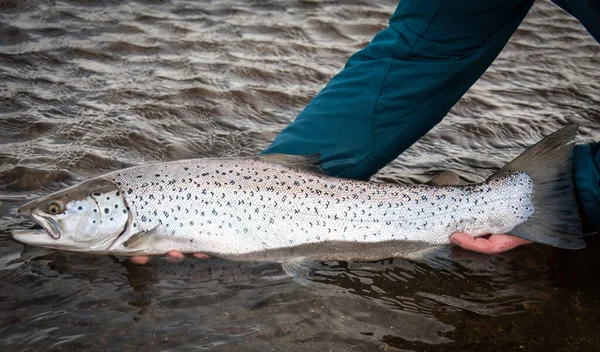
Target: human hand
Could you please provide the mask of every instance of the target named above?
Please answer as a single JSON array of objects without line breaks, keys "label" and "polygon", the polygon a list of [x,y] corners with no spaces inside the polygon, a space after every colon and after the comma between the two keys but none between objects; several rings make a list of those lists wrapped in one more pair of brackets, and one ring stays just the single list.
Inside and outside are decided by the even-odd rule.
[{"label": "human hand", "polygon": [[451,237],[451,242],[459,246],[464,249],[481,253],[490,254],[498,253],[510,250],[522,245],[532,243],[532,241],[527,240],[507,234],[497,234],[491,235],[487,238],[481,237],[476,238],[467,233],[458,232],[453,234]]},{"label": "human hand", "polygon": [[[166,255],[166,260],[172,263],[178,263],[182,262],[185,256],[183,253],[174,250],[170,250]],[[151,257],[149,256],[135,256],[130,258],[131,262],[141,265],[145,264],[150,261]],[[203,253],[194,253],[193,256],[200,259],[207,259],[210,257]]]}]

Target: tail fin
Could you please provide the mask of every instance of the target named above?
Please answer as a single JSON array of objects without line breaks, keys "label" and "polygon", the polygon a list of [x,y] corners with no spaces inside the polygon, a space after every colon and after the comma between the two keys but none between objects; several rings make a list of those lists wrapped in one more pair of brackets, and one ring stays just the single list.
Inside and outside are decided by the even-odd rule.
[{"label": "tail fin", "polygon": [[556,247],[570,249],[579,249],[585,247],[578,209],[576,202],[571,159],[574,145],[572,141],[576,134],[578,125],[570,125],[546,137],[520,155],[496,173],[490,179],[500,177],[518,171],[526,172],[532,178],[533,184],[532,201],[534,208],[534,214],[530,219],[514,228],[510,233],[515,236]]}]

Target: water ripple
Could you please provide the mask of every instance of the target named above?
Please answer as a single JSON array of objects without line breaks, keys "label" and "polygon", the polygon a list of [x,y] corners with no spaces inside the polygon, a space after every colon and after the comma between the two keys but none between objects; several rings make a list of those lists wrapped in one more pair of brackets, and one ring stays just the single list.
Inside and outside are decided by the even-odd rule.
[{"label": "water ripple", "polygon": [[[17,207],[27,200],[105,172],[143,163],[209,156],[253,155],[263,149],[343,66],[346,59],[385,27],[397,1],[202,1],[9,0],[0,2],[0,233],[0,344],[6,351],[77,350],[121,351],[130,349],[259,351],[270,350],[457,350],[597,350],[600,345],[598,323],[598,246],[592,243],[585,251],[569,252],[533,246],[498,256],[484,256],[444,247],[415,257],[368,263],[323,263],[315,266],[302,285],[282,275],[280,265],[191,260],[175,266],[158,259],[148,266],[135,266],[120,258],[86,255],[25,247],[10,238],[10,230],[33,226],[15,214]],[[436,128],[376,176],[376,180],[392,182],[425,182],[441,170],[452,169],[468,182],[481,181],[529,145],[568,122],[581,124],[579,142],[599,139],[597,124],[600,119],[600,48],[578,22],[548,2],[539,0],[496,61]]]}]

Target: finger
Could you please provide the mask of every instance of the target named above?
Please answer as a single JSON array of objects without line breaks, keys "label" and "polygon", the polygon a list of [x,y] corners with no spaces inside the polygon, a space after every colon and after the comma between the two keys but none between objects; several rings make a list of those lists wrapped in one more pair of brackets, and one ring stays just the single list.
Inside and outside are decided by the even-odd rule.
[{"label": "finger", "polygon": [[507,234],[498,234],[494,235],[491,235],[488,240],[495,245],[499,252],[506,251],[513,249],[519,246],[533,243],[532,241],[521,238]]},{"label": "finger", "polygon": [[184,254],[180,252],[173,250],[172,250],[167,253],[166,258],[170,263],[180,263],[182,262],[184,258]]},{"label": "finger", "polygon": [[530,241],[506,234],[491,235],[489,239],[483,238],[476,238],[466,233],[456,233],[451,236],[451,241],[462,248],[473,251],[483,253],[490,254],[503,252],[525,244],[532,243]]},{"label": "finger", "polygon": [[130,261],[136,264],[143,265],[147,263],[151,258],[147,256],[135,256],[130,258]]},{"label": "finger", "polygon": [[200,259],[208,259],[210,258],[207,254],[201,253],[194,253],[193,256]]}]

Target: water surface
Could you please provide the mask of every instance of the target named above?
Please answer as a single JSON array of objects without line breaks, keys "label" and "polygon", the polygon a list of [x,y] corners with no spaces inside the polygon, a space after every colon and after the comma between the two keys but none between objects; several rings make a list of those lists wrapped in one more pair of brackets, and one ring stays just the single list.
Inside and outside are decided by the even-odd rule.
[{"label": "water surface", "polygon": [[[17,207],[28,200],[99,174],[129,166],[194,157],[251,155],[263,150],[343,65],[346,59],[384,27],[397,1],[169,1],[11,0],[0,2],[0,324],[0,347],[8,351],[226,350],[231,351],[393,351],[600,350],[600,254],[598,240],[582,251],[566,251],[533,245],[493,257],[446,247],[425,254],[420,260],[396,259],[370,263],[323,263],[315,266],[303,284],[281,276],[279,265],[190,260],[175,266],[158,259],[146,266],[136,266],[120,258],[86,255],[24,247],[10,238],[9,231],[32,225],[15,213]],[[442,169],[456,170],[467,181],[480,181],[537,140],[570,122],[582,125],[578,142],[600,140],[600,47],[576,20],[546,1],[538,2],[497,60],[441,124],[374,178],[382,182],[423,182]]]}]

